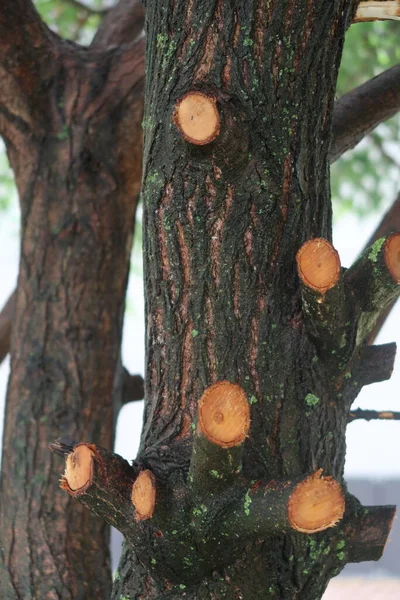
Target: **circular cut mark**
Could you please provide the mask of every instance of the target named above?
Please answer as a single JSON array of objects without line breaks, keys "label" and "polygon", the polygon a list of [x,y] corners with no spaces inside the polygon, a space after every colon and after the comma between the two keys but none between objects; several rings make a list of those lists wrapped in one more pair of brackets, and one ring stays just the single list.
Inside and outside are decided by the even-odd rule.
[{"label": "circular cut mark", "polygon": [[136,520],[139,521],[151,518],[154,512],[156,497],[155,475],[149,470],[144,470],[139,474],[132,487],[132,492],[131,499],[136,511]]},{"label": "circular cut mark", "polygon": [[296,257],[299,275],[304,285],[316,291],[323,293],[335,285],[339,278],[341,265],[338,253],[332,245],[326,240],[322,238],[316,238],[305,243],[298,252]]},{"label": "circular cut mark", "polygon": [[90,483],[93,473],[93,452],[86,444],[82,444],[75,447],[75,449],[67,456],[64,476],[67,481],[69,488],[73,491],[80,490]]},{"label": "circular cut mark", "polygon": [[227,381],[223,381],[215,384],[204,391],[199,403],[199,420],[201,429],[207,438],[214,443],[222,447],[230,447],[238,445],[243,442],[248,433],[250,424],[250,410],[246,395],[240,386]]},{"label": "circular cut mark", "polygon": [[220,125],[220,120],[215,98],[200,92],[189,92],[177,101],[174,113],[174,121],[184,138],[189,142],[196,145],[204,145],[209,143],[215,139],[219,133]]},{"label": "circular cut mark", "polygon": [[302,481],[296,486],[289,500],[288,507],[288,516],[290,524],[295,530],[306,533],[313,533],[324,530],[335,525],[343,516],[345,508],[345,501],[343,492],[339,483],[333,477],[321,477],[321,470]]}]

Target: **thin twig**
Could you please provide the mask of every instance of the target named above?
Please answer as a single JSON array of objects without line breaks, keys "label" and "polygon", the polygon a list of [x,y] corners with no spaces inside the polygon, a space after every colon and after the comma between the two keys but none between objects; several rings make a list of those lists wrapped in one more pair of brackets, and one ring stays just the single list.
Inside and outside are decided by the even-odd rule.
[{"label": "thin twig", "polygon": [[365,410],[359,408],[349,413],[348,422],[353,422],[354,420],[358,420],[362,419],[367,421],[374,420],[400,420],[400,412],[387,411],[383,411]]}]

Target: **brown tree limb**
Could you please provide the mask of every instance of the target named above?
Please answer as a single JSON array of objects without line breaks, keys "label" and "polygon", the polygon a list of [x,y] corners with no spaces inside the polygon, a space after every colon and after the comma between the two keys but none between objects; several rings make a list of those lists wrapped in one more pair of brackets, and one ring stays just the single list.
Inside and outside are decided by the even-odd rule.
[{"label": "brown tree limb", "polygon": [[143,30],[144,26],[144,12],[141,0],[122,0],[113,8],[109,10],[99,27],[90,47],[94,48],[107,48],[124,45],[135,40]]},{"label": "brown tree limb", "polygon": [[370,506],[360,507],[350,522],[348,522],[345,528],[345,536],[342,542],[337,545],[336,549],[340,552],[347,556],[347,562],[379,561],[382,556],[391,530],[394,517],[396,513],[396,507],[391,505],[383,506]]},{"label": "brown tree limb", "polygon": [[0,365],[9,352],[11,335],[12,325],[12,321],[14,313],[15,307],[16,292],[14,291],[7,301],[0,313]]},{"label": "brown tree limb", "polygon": [[364,420],[368,421],[373,420],[400,420],[400,412],[386,411],[365,410],[360,408],[355,410],[350,411],[348,421],[350,423],[356,420]]},{"label": "brown tree limb", "polygon": [[[368,241],[365,248],[366,248],[380,238],[388,235],[395,231],[400,231],[400,192],[395,200],[383,217],[378,226]],[[373,344],[377,336],[381,330],[388,317],[396,303],[396,299],[390,303],[378,319],[371,333],[368,338],[368,343]]]},{"label": "brown tree limb", "polygon": [[330,163],[334,162],[346,151],[353,148],[370,132],[380,124],[396,114],[400,109],[400,65],[396,65],[344,95],[335,103],[332,125],[332,140],[330,154]]},{"label": "brown tree limb", "polygon": [[356,346],[361,346],[367,339],[386,307],[393,301],[399,297],[400,291],[400,233],[395,233],[387,237],[379,238],[373,245],[368,247],[351,267],[345,272],[345,282],[354,302],[354,320],[356,324]]},{"label": "brown tree limb", "polygon": [[66,458],[65,472],[60,481],[60,487],[74,497],[79,499],[86,507],[122,532],[128,539],[137,536],[137,530],[134,505],[131,498],[133,485],[138,474],[123,457],[92,444],[70,442],[60,438],[53,443],[49,445],[49,449]]},{"label": "brown tree limb", "polygon": [[303,313],[308,333],[313,340],[320,356],[324,356],[324,360],[342,363],[347,357],[351,335],[351,315],[350,306],[347,300],[339,255],[331,243],[322,238],[315,238],[304,243],[298,252],[296,258],[298,272],[301,283],[301,289]]}]

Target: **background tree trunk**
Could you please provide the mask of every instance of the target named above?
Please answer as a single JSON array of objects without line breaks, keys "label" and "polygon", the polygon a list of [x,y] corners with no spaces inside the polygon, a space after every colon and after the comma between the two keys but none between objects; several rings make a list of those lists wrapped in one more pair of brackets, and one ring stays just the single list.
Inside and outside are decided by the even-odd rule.
[{"label": "background tree trunk", "polygon": [[3,60],[0,125],[17,183],[22,213],[21,259],[11,344],[11,374],[9,383],[3,445],[0,508],[0,596],[7,600],[110,598],[109,526],[58,490],[59,462],[47,449],[48,442],[61,434],[92,440],[112,449],[117,405],[115,395],[121,378],[120,345],[133,230],[141,176],[141,135],[143,76],[143,41],[109,50],[97,40],[95,49],[85,49],[58,39],[45,28],[30,3],[19,1],[0,9],[0,50],[5,57],[8,43],[13,50],[13,62]]}]

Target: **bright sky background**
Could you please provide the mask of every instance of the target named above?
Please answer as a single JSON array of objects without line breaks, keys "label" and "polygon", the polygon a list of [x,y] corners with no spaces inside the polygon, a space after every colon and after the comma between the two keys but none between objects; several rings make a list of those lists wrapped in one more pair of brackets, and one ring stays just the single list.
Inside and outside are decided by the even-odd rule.
[{"label": "bright sky background", "polygon": [[[358,421],[349,425],[346,473],[348,478],[360,477],[383,478],[400,477],[399,445],[400,435],[400,422],[368,422]],[[123,363],[131,373],[143,373],[144,365],[144,313],[143,290],[139,264],[141,259],[136,255],[129,284],[128,299],[123,338]],[[16,207],[6,213],[0,211],[0,238],[1,242],[0,275],[0,306],[3,306],[15,286],[18,266],[19,244],[18,234],[19,226],[19,217]],[[350,266],[376,226],[379,217],[361,220],[350,215],[340,219],[334,231],[334,243],[340,254],[343,266]],[[393,375],[390,381],[364,387],[355,404],[363,408],[382,410],[400,410],[399,394],[400,384],[400,362],[398,357]],[[139,441],[142,419],[143,401],[126,405],[121,411],[117,431],[116,451],[129,460],[135,457]],[[400,344],[400,305],[398,304],[380,335],[377,343],[396,341]],[[7,379],[9,371],[9,360],[7,359],[0,368],[0,436],[2,432],[2,418]]]}]

